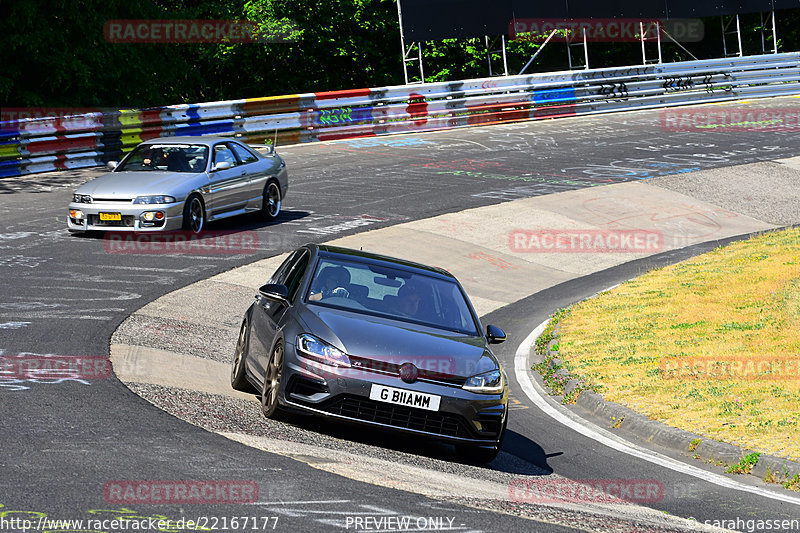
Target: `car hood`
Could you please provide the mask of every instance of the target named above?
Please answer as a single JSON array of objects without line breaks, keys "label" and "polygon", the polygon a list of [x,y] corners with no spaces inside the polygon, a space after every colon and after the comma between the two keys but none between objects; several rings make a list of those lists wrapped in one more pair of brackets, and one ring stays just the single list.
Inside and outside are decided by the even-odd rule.
[{"label": "car hood", "polygon": [[477,373],[488,371],[499,366],[488,348],[484,337],[467,335],[386,318],[378,317],[310,304],[303,316],[307,331],[344,351],[353,359],[364,359],[367,366],[371,360],[396,366],[410,361],[421,370],[427,370],[449,376],[466,378]]},{"label": "car hood", "polygon": [[202,174],[153,171],[151,172],[115,172],[106,174],[84,184],[77,189],[76,193],[90,195],[94,198],[125,199],[145,195],[169,194],[183,196],[194,187],[190,186],[195,182],[199,182]]}]

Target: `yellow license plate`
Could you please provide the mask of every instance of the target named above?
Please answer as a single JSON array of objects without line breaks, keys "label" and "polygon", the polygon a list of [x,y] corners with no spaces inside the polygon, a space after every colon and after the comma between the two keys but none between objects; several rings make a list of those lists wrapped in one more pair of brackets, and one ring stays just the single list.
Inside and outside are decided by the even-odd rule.
[{"label": "yellow license plate", "polygon": [[100,212],[99,215],[101,221],[121,221],[121,213],[108,213]]}]

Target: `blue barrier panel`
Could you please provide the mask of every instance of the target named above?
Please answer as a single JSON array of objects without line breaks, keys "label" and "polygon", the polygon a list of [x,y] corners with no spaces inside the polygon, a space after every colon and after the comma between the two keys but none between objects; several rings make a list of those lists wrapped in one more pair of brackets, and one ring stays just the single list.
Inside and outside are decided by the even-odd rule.
[{"label": "blue barrier panel", "polygon": [[20,168],[20,161],[0,161],[0,178],[5,177],[10,177],[23,175]]},{"label": "blue barrier panel", "polygon": [[186,125],[175,128],[174,132],[176,136],[179,135],[195,136],[210,135],[224,133],[234,133],[234,121],[225,121],[223,122],[199,123],[190,123]]},{"label": "blue barrier panel", "polygon": [[533,91],[531,101],[538,103],[564,103],[576,101],[575,89],[572,87],[561,88]]}]

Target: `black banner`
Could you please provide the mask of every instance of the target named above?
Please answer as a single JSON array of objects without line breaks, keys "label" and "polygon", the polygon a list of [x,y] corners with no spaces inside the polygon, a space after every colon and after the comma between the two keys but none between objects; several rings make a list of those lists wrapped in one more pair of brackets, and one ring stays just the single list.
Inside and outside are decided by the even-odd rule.
[{"label": "black banner", "polygon": [[434,41],[450,38],[467,38],[488,35],[508,35],[516,19],[543,19],[630,18],[663,19],[690,18],[761,12],[800,7],[800,0],[664,0],[660,2],[643,2],[639,0],[608,0],[601,2],[593,0],[399,0],[402,14],[404,39],[408,41]]}]

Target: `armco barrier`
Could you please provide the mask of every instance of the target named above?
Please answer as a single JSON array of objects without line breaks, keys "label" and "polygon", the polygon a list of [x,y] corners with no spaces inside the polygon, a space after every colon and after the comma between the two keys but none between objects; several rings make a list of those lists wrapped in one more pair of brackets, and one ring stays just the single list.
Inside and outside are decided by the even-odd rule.
[{"label": "armco barrier", "polygon": [[123,153],[146,139],[181,135],[218,135],[242,137],[246,142],[263,143],[277,132],[279,145],[366,136],[448,129],[457,127],[719,101],[800,93],[800,52],[663,64],[561,72],[389,87],[311,93],[198,104],[178,105],[142,110],[123,110],[0,122],[0,178],[63,169],[96,166],[121,157]]}]

